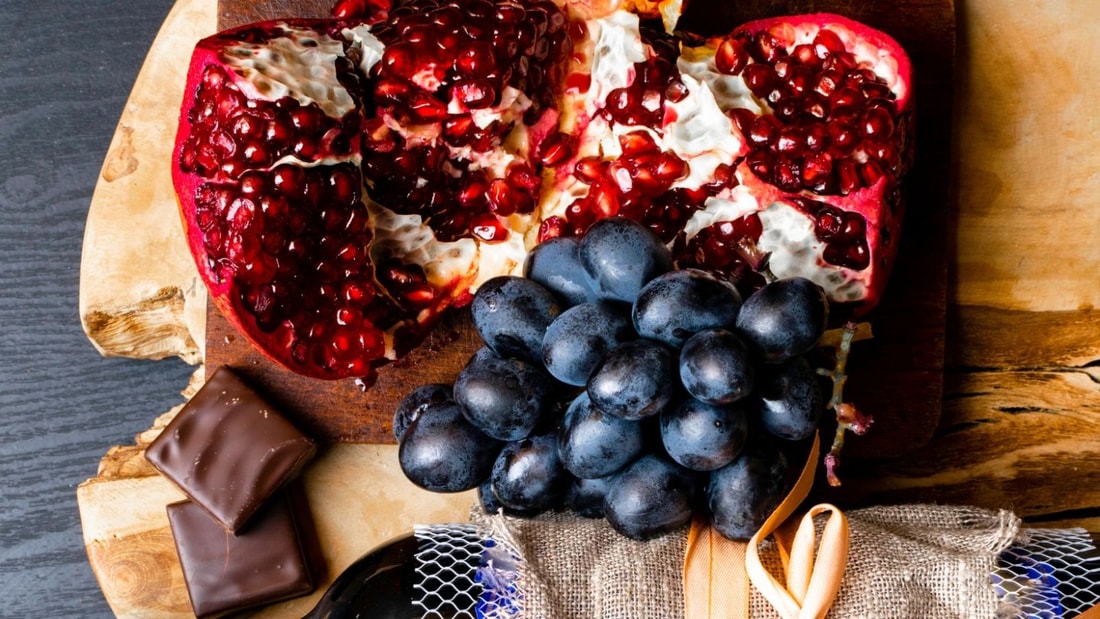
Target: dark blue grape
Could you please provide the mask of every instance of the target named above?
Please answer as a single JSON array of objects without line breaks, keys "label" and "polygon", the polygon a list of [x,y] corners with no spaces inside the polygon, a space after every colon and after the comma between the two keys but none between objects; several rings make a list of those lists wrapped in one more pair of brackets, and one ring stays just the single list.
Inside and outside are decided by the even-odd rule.
[{"label": "dark blue grape", "polygon": [[679,464],[693,470],[702,471],[712,471],[731,463],[742,452],[748,433],[748,416],[742,403],[724,406],[713,406],[689,397],[678,406],[662,412],[660,419],[662,443],[670,457]]},{"label": "dark blue grape", "polygon": [[533,362],[540,362],[542,342],[547,326],[560,314],[562,309],[555,295],[536,282],[521,277],[499,276],[484,282],[478,290],[471,305],[471,314],[474,326],[487,346],[501,356],[519,358]]},{"label": "dark blue grape", "polygon": [[393,419],[393,429],[396,440],[400,443],[409,425],[418,418],[425,409],[431,407],[454,401],[451,385],[437,383],[420,386],[409,393],[399,404],[395,411]]},{"label": "dark blue grape", "polygon": [[570,405],[565,414],[558,436],[558,450],[563,466],[574,475],[581,478],[600,478],[619,471],[641,454],[644,448],[643,433],[640,424],[605,413],[593,406],[587,394],[582,392]]},{"label": "dark blue grape", "polygon": [[605,503],[605,517],[615,530],[631,539],[640,540],[651,539],[685,525],[690,521],[697,483],[695,474],[658,455],[650,454],[639,459],[614,478],[607,493]]},{"label": "dark blue grape", "polygon": [[828,302],[823,290],[811,281],[805,278],[795,277],[778,280],[766,285],[751,295],[744,301],[736,323],[737,328],[747,341],[766,363],[778,363],[809,351],[814,347],[825,331],[829,312]]},{"label": "dark blue grape", "polygon": [[605,512],[604,508],[605,498],[614,476],[609,476],[604,478],[590,479],[574,478],[567,490],[565,496],[565,505],[576,515],[586,518],[603,518]]},{"label": "dark blue grape", "polygon": [[673,267],[671,252],[653,232],[640,223],[621,217],[611,217],[596,222],[590,226],[581,239],[578,250],[580,261],[601,298],[633,303],[643,286],[657,276],[670,271]]},{"label": "dark blue grape", "polygon": [[502,506],[530,515],[555,507],[560,503],[570,479],[568,472],[563,467],[557,451],[557,438],[555,434],[544,434],[509,443],[502,449],[492,469],[492,488],[497,499]]},{"label": "dark blue grape", "polygon": [[532,518],[541,513],[541,510],[517,510],[501,504],[494,493],[492,486],[492,479],[490,478],[480,484],[477,491],[480,505],[487,514],[493,514],[502,513],[509,516],[524,518]]},{"label": "dark blue grape", "polygon": [[482,482],[477,488],[479,503],[483,510],[488,514],[497,514],[502,508],[492,489],[492,481],[491,478]]},{"label": "dark blue grape", "polygon": [[798,441],[812,437],[817,428],[824,410],[824,398],[818,377],[805,358],[800,356],[779,364],[765,366],[758,375],[756,395],[758,414],[764,429],[774,436],[785,440]]},{"label": "dark blue grape", "polygon": [[678,382],[678,372],[675,357],[671,350],[659,343],[647,340],[634,340],[622,344],[610,350],[592,371],[587,384],[587,391],[594,404],[602,411],[625,419],[638,420],[660,412],[676,394]]},{"label": "dark blue grape", "polygon": [[739,457],[729,464],[711,473],[708,489],[708,501],[714,527],[724,536],[732,540],[749,540],[783,499],[789,487],[787,478],[789,470],[788,460],[770,440],[754,440],[750,437],[750,442]]},{"label": "dark blue grape", "polygon": [[486,347],[477,351],[457,377],[454,386],[454,398],[462,407],[466,417],[473,425],[494,438],[506,441],[520,440],[531,434],[545,413],[554,406],[552,396],[554,381],[541,366],[518,359],[501,357]]},{"label": "dark blue grape", "polygon": [[579,241],[578,237],[556,237],[538,244],[527,256],[524,267],[524,276],[542,285],[562,299],[564,309],[582,303],[595,302],[599,298],[593,289],[592,284],[581,264],[578,253]]},{"label": "dark blue grape", "polygon": [[640,336],[662,342],[678,350],[687,338],[694,334],[709,328],[733,329],[741,302],[741,296],[733,285],[701,270],[693,269],[671,271],[651,281],[643,288],[634,304],[632,315],[634,326]]},{"label": "dark blue grape", "polygon": [[685,390],[696,399],[709,404],[730,404],[746,396],[752,391],[755,377],[755,367],[748,347],[738,335],[722,329],[710,329],[695,334],[686,341],[681,351],[679,367],[680,377]]},{"label": "dark blue grape", "polygon": [[575,386],[584,386],[594,368],[610,349],[635,337],[625,306],[608,302],[577,305],[563,312],[546,330],[542,348],[542,362],[551,375],[564,383]]},{"label": "dark blue grape", "polygon": [[502,443],[487,436],[466,420],[460,406],[452,400],[422,408],[418,417],[410,422],[400,442],[398,458],[402,471],[415,484],[429,490],[439,492],[457,492],[475,488],[488,478]]}]

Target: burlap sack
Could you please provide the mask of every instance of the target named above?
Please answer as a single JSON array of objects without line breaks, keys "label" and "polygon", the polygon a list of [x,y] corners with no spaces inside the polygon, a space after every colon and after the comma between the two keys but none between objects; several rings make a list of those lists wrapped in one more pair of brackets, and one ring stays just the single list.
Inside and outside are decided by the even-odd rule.
[{"label": "burlap sack", "polygon": [[[997,557],[1018,535],[1020,523],[1010,512],[928,505],[910,505],[895,507],[876,507],[848,512],[851,550],[841,589],[829,616],[839,618],[989,618],[1003,614],[989,581]],[[685,529],[642,544],[619,536],[604,520],[589,520],[553,513],[530,521],[478,513],[473,518],[488,529],[494,539],[511,545],[521,559],[519,582],[524,619],[681,619],[684,613],[682,571],[687,534]],[[753,590],[750,607],[751,617],[778,617],[761,594]],[[776,575],[781,573],[774,545],[764,544],[761,561]]]}]

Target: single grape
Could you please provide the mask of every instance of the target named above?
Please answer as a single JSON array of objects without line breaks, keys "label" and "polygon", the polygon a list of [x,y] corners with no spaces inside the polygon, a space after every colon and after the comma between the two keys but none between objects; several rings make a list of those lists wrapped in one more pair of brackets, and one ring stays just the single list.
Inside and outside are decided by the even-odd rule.
[{"label": "single grape", "polygon": [[708,502],[712,517],[712,525],[726,538],[742,541],[750,539],[780,503],[788,490],[787,476],[789,471],[788,460],[771,440],[755,440],[752,436],[739,457],[729,464],[711,473],[708,488]]},{"label": "single grape", "polygon": [[662,342],[676,349],[680,348],[691,335],[710,328],[733,329],[741,302],[741,296],[733,285],[706,272],[696,269],[684,269],[666,273],[650,281],[641,291],[633,306],[632,317],[635,328],[640,336]]},{"label": "single grape", "polygon": [[554,294],[536,282],[521,277],[509,276],[497,276],[483,283],[478,290],[471,305],[471,316],[475,327],[485,344],[502,357],[513,357],[540,363],[542,341],[547,327],[563,310]]},{"label": "single grape", "polygon": [[565,468],[577,478],[600,478],[619,471],[641,454],[645,446],[641,425],[606,413],[594,407],[587,393],[581,392],[566,411],[558,437],[558,452]]},{"label": "single grape", "polygon": [[562,499],[570,477],[564,468],[558,455],[556,434],[539,435],[509,443],[501,450],[492,470],[492,489],[498,501],[502,506],[529,516],[557,506]]},{"label": "single grape", "polygon": [[700,471],[712,471],[731,463],[742,452],[748,433],[748,416],[742,401],[732,405],[720,406],[710,405],[688,397],[678,406],[662,412],[660,422],[662,443],[670,457],[679,464],[690,469]]},{"label": "single grape", "polygon": [[762,427],[774,436],[785,440],[798,441],[810,438],[817,429],[824,409],[824,397],[818,377],[805,358],[799,355],[780,364],[765,366],[758,375],[756,397],[757,408]]},{"label": "single grape", "polygon": [[418,417],[409,424],[399,444],[398,460],[401,468],[411,482],[428,490],[439,492],[457,492],[475,488],[488,478],[502,443],[484,434],[466,420],[459,405],[452,400],[430,405],[422,408]]},{"label": "single grape", "polygon": [[454,401],[451,386],[446,384],[437,383],[423,385],[411,391],[399,404],[395,411],[393,419],[393,428],[395,439],[400,443],[409,425],[418,418],[425,409]]},{"label": "single grape", "polygon": [[544,415],[553,407],[552,395],[555,382],[540,365],[518,359],[501,357],[486,346],[476,352],[457,376],[454,386],[454,398],[463,408],[466,418],[475,426],[493,438],[506,441],[519,440],[530,435]]},{"label": "single grape", "polygon": [[599,299],[586,272],[581,264],[578,253],[579,241],[578,237],[556,237],[542,242],[533,248],[525,260],[524,269],[524,276],[537,282],[558,296],[566,308],[583,303],[594,302]]},{"label": "single grape", "polygon": [[692,516],[692,507],[698,481],[695,474],[656,454],[647,454],[633,463],[612,481],[605,500],[605,517],[614,529],[627,537],[637,540],[651,539],[687,524]]},{"label": "single grape", "polygon": [[601,298],[633,303],[643,286],[655,277],[673,269],[672,254],[653,232],[640,223],[621,217],[612,217],[598,221],[591,225],[580,240],[578,251],[580,261]]},{"label": "single grape", "polygon": [[542,361],[548,371],[560,381],[573,386],[584,386],[594,368],[610,349],[635,337],[628,315],[627,309],[619,304],[607,302],[579,304],[563,312],[546,330],[542,346]]},{"label": "single grape", "polygon": [[604,505],[607,493],[615,476],[602,477],[604,478],[589,479],[574,478],[568,488],[565,495],[565,504],[572,512],[581,517],[598,519],[604,517]]},{"label": "single grape", "polygon": [[674,353],[662,344],[648,340],[640,339],[626,342],[610,350],[592,371],[587,384],[587,392],[595,406],[607,413],[624,419],[637,420],[653,415],[664,409],[676,394],[678,385],[677,364]]},{"label": "single grape", "polygon": [[824,333],[828,319],[829,309],[828,302],[823,290],[811,281],[800,276],[773,281],[751,295],[744,301],[736,322],[737,329],[766,363],[778,363],[811,350]]},{"label": "single grape", "polygon": [[685,389],[693,397],[705,403],[720,405],[733,403],[747,396],[753,389],[755,377],[755,368],[749,349],[742,339],[734,333],[723,329],[709,329],[691,336],[685,343],[681,351],[679,366],[680,378]]}]

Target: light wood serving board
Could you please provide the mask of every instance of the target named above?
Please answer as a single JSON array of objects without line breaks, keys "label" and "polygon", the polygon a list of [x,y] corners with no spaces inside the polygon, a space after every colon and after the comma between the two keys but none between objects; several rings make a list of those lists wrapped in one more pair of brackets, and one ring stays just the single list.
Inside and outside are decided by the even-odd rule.
[{"label": "light wood serving board", "polygon": [[[934,373],[935,389],[944,386],[943,399],[935,402],[938,425],[926,415],[906,442],[925,446],[902,457],[850,462],[844,470],[845,487],[826,497],[843,505],[929,501],[1009,508],[1033,521],[1051,525],[1100,527],[1100,354],[1100,225],[1100,148],[1100,130],[1090,109],[1100,97],[1100,76],[1087,59],[1100,56],[1100,4],[1084,1],[1014,6],[1010,13],[999,0],[971,0],[958,6],[959,45],[956,100],[922,101],[922,114],[941,121],[942,158],[927,169],[919,182],[945,194],[946,217],[923,222],[940,229],[924,252],[947,256],[947,322],[939,340],[923,341],[915,334],[901,341],[913,351],[928,345],[946,350],[946,374]],[[163,255],[163,247],[183,247],[170,188],[168,155],[179,93],[192,41],[215,30],[219,12],[214,0],[180,0],[154,44],[116,133],[90,210],[81,279],[81,316],[90,337],[105,353],[153,358],[173,354],[198,361],[203,343],[227,342],[215,325],[204,339],[205,299],[187,256],[175,253],[139,273],[122,267],[136,255]],[[111,607],[122,617],[191,617],[163,508],[180,495],[147,466],[140,450],[164,425],[161,419],[131,446],[111,448],[96,477],[79,486],[78,497],[88,557]],[[341,444],[330,447],[307,474],[306,484],[332,575],[370,548],[417,522],[463,520],[473,497],[432,495],[415,490],[395,471],[393,446]],[[904,18],[906,7],[952,15],[949,2],[913,0],[901,3],[837,2],[833,10],[863,8]],[[136,215],[149,217],[151,238],[113,240],[108,232]],[[916,257],[898,278],[939,280],[938,263]],[[318,594],[262,610],[261,617],[298,617]],[[873,433],[882,435],[906,415],[889,412],[898,403],[910,414],[920,404],[888,402]],[[848,453],[879,451],[860,439],[849,442]],[[254,3],[256,19],[272,9],[267,3]],[[295,15],[297,3],[283,2],[284,15]],[[936,302],[903,310],[919,315]],[[902,316],[897,328],[905,332],[909,318]],[[875,340],[888,341],[881,327]],[[110,306],[121,297],[135,301]]]}]

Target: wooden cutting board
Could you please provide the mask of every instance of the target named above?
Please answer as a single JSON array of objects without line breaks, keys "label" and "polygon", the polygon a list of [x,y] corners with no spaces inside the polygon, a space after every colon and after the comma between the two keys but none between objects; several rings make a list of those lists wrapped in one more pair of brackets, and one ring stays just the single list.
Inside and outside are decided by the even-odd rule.
[{"label": "wooden cutting board", "polygon": [[[820,12],[840,13],[878,28],[895,37],[912,56],[916,78],[917,160],[905,188],[910,205],[898,262],[885,299],[871,319],[877,337],[858,346],[850,369],[849,396],[877,419],[874,433],[850,446],[851,456],[898,456],[926,444],[939,420],[942,394],[946,284],[946,226],[951,189],[950,147],[955,37],[954,6],[950,0],[879,3],[844,0],[729,2],[698,0],[689,6],[690,16],[707,15],[709,19],[696,19],[688,26],[703,33],[726,32],[751,19],[786,14]],[[314,435],[337,442],[393,443],[391,424],[393,408],[412,386],[432,382],[450,382],[481,342],[472,331],[465,312],[458,311],[420,348],[399,363],[380,369],[377,382],[367,391],[355,380],[320,381],[295,375],[260,355],[212,306],[207,315],[206,359],[208,372],[221,365],[230,365],[276,398]],[[226,28],[266,18],[327,16],[332,1],[219,0],[219,27]]]}]

